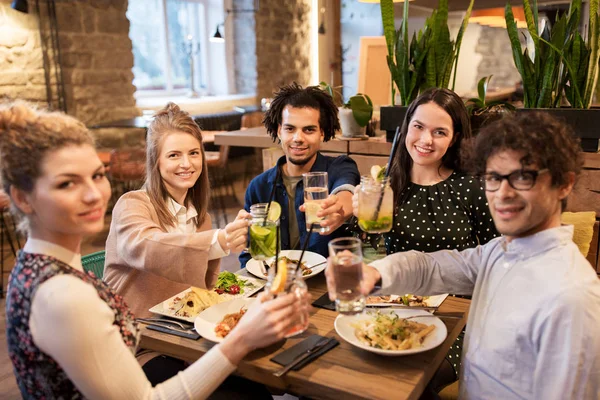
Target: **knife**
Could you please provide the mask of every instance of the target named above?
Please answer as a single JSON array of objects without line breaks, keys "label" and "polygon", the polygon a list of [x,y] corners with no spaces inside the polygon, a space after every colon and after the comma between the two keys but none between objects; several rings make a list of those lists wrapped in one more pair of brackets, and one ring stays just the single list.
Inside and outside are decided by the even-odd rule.
[{"label": "knife", "polygon": [[300,363],[305,360],[310,356],[317,352],[328,345],[334,338],[323,337],[312,347],[304,352],[298,355],[294,360],[284,367],[272,374],[277,377],[280,377],[285,374]]},{"label": "knife", "polygon": [[383,303],[378,303],[376,304],[367,304],[366,307],[369,308],[388,308],[403,309],[410,310],[408,309],[425,310],[436,310],[440,307],[420,306],[410,306],[402,305],[394,303],[385,304]]}]

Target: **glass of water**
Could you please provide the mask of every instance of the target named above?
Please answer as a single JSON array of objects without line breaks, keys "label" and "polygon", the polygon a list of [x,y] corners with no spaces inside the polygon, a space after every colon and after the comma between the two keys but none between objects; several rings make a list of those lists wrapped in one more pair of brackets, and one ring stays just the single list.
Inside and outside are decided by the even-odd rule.
[{"label": "glass of water", "polygon": [[328,246],[331,259],[335,282],[335,286],[336,298],[335,302],[337,311],[342,314],[357,314],[363,312],[365,305],[365,297],[361,291],[361,286],[363,277],[362,272],[363,257],[362,256],[362,243],[360,239],[351,237],[335,239],[329,242]]},{"label": "glass of water", "polygon": [[321,227],[320,223],[324,218],[316,215],[321,208],[321,203],[329,196],[328,187],[328,176],[327,172],[311,172],[303,174],[304,194],[304,200],[306,223],[306,228],[308,232],[310,229],[310,224],[314,225],[313,231],[324,233],[329,232],[329,227]]}]

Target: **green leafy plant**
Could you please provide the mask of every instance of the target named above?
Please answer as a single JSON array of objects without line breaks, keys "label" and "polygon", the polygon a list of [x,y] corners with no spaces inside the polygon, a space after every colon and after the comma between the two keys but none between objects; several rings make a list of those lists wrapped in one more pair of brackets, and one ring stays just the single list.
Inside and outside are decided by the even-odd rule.
[{"label": "green leafy plant", "polygon": [[598,64],[600,53],[598,52],[600,27],[598,21],[598,0],[589,0],[590,14],[588,26],[587,43],[577,29],[581,18],[582,0],[572,0],[568,13],[563,15],[556,20],[551,30],[548,23],[539,35],[537,0],[522,0],[528,29],[534,45],[534,56],[526,49],[522,52],[519,36],[511,6],[508,2],[504,11],[515,64],[523,81],[525,108],[549,108],[559,106],[564,95],[573,108],[589,108],[593,99],[593,93],[598,77]]},{"label": "green leafy plant", "polygon": [[409,4],[405,1],[401,28],[396,32],[394,24],[394,9],[393,0],[381,0],[381,10],[384,33],[388,52],[387,61],[392,79],[392,104],[395,105],[396,87],[399,92],[401,105],[407,106],[416,98],[421,90],[430,87],[437,87],[448,88],[453,67],[455,72],[452,86],[453,90],[456,78],[456,68],[462,40],[475,0],[471,0],[455,41],[451,40],[448,25],[448,0],[440,0],[438,7],[427,20],[424,28],[410,38],[408,32]]},{"label": "green leafy plant", "polygon": [[514,111],[515,107],[511,104],[505,101],[499,100],[488,102],[486,102],[486,98],[488,85],[493,75],[481,78],[478,83],[478,97],[471,98],[466,101],[466,106],[470,115],[480,115],[487,112],[496,112],[506,110]]},{"label": "green leafy plant", "polygon": [[342,99],[340,106],[346,108],[351,109],[354,119],[361,128],[367,126],[373,115],[373,105],[372,101],[368,95],[362,93],[358,93],[350,97],[347,102],[343,102],[343,96],[340,91],[341,87],[333,87],[325,82],[320,82],[319,85],[321,89],[327,92],[335,99]]}]

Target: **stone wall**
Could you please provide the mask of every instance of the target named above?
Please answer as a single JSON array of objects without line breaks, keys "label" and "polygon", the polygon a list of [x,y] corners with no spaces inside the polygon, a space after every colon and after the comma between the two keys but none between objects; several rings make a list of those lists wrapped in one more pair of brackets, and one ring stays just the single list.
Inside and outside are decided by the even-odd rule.
[{"label": "stone wall", "polygon": [[[129,23],[126,17],[127,0],[82,0],[76,1],[56,0],[56,10],[67,111],[88,125],[135,116],[141,114],[135,105],[132,68],[133,64],[132,45],[128,35]],[[0,96],[25,99],[38,102],[47,101],[41,46],[38,24],[38,17],[35,12],[35,2],[29,2],[29,14],[20,13],[11,9],[9,0],[0,0]],[[43,27],[47,27],[46,4],[41,0],[41,19]]]},{"label": "stone wall", "polygon": [[271,97],[274,90],[281,85],[295,81],[302,85],[310,84],[310,22],[311,0],[286,1],[276,0],[261,0],[260,5],[260,11],[255,14],[256,38],[257,81],[256,90],[258,98]]},{"label": "stone wall", "polygon": [[511,44],[505,29],[482,26],[480,31],[480,35],[475,50],[481,57],[477,70],[477,75],[472,85],[475,91],[478,80],[485,76],[494,75],[489,85],[492,87],[509,87],[520,81],[521,78],[515,66],[513,61]]}]

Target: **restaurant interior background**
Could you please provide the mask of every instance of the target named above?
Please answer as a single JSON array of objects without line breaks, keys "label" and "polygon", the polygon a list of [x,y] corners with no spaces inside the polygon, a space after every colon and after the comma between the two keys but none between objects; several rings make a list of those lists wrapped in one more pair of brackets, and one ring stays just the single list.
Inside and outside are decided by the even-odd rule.
[{"label": "restaurant interior background", "polygon": [[[141,116],[147,117],[171,100],[207,124],[259,109],[262,98],[269,98],[278,86],[295,81],[303,85],[326,82],[333,86],[341,86],[345,98],[361,90],[370,95],[369,87],[379,92],[390,80],[385,59],[376,60],[380,70],[365,70],[365,53],[361,53],[361,39],[382,36],[380,5],[351,0],[111,0],[0,0],[0,99],[24,99],[64,110],[93,128],[100,150],[110,151],[144,145],[145,128],[113,123]],[[488,93],[507,91],[509,100],[520,78],[513,61],[509,39],[505,28],[470,23],[462,41],[455,91],[464,97],[474,96],[479,78],[493,75]],[[600,181],[590,174],[600,172],[600,160],[587,157],[583,188],[587,192],[578,196],[600,217]],[[415,0],[410,2],[409,30],[420,30],[439,0]],[[230,152],[227,169],[241,173],[255,162],[260,153],[246,149]],[[469,0],[450,0],[449,28],[456,36]],[[9,363],[4,361],[5,369],[0,371],[1,396],[17,393]],[[569,1],[538,0],[542,14],[552,19],[558,10],[567,10]],[[475,0],[474,11],[504,7],[506,0]],[[4,284],[15,258],[5,244],[2,253]],[[245,178],[232,183],[235,201],[242,199],[249,174],[239,174]],[[82,252],[91,252],[104,247],[105,236],[90,241]],[[396,27],[400,26],[403,4],[395,5]],[[28,5],[28,13],[13,10],[12,4]],[[391,104],[373,94],[376,107]],[[225,205],[226,213],[235,213],[240,204]],[[592,251],[598,252],[597,223]],[[4,344],[0,350],[0,359],[7,359]],[[234,255],[230,268],[235,269],[237,259]],[[212,130],[233,130],[216,125]],[[509,0],[515,6],[522,5],[521,1]],[[0,342],[5,330],[0,325]],[[4,324],[3,305],[0,320]]]}]

